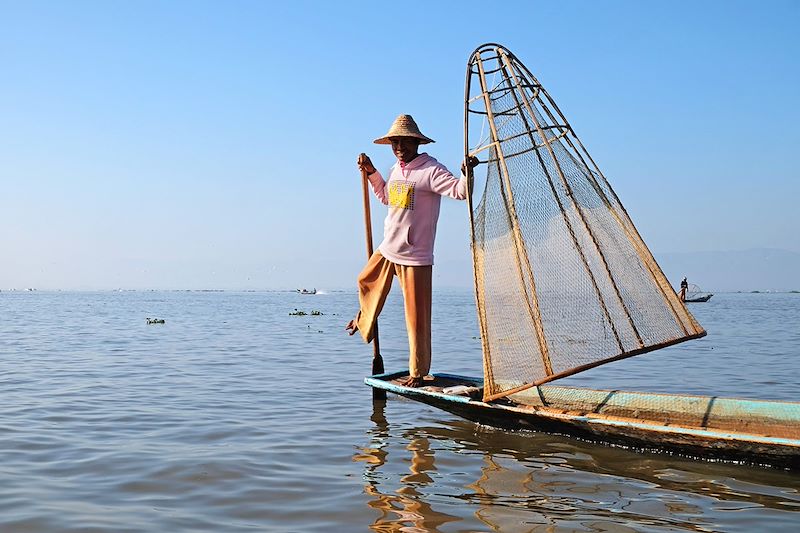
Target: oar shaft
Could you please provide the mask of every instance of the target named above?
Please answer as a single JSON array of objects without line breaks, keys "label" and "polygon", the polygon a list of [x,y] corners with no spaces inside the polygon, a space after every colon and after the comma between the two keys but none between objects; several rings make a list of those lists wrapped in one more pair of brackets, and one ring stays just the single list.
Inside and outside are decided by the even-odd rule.
[{"label": "oar shaft", "polygon": [[[367,259],[369,260],[373,253],[373,243],[370,202],[368,178],[366,170],[361,169],[363,198],[365,231],[366,239]],[[380,351],[378,329],[377,318],[374,327],[374,336],[372,342],[373,348],[372,375],[375,375],[384,373],[384,365]],[[385,390],[373,388],[373,399],[385,399],[387,394]]]}]

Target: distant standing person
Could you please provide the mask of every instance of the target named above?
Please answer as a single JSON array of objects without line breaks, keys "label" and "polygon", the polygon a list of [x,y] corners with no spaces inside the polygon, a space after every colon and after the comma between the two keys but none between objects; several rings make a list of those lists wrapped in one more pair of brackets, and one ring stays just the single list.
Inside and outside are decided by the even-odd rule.
[{"label": "distant standing person", "polygon": [[[358,330],[366,343],[372,342],[376,322],[390,290],[394,275],[398,277],[403,294],[410,353],[409,358],[409,376],[402,384],[418,388],[431,368],[431,352],[432,267],[434,262],[434,242],[442,195],[463,201],[467,194],[466,177],[457,178],[444,166],[428,154],[418,152],[419,145],[435,142],[421,133],[411,115],[399,115],[386,135],[375,140],[375,144],[390,145],[397,160],[386,182],[365,153],[359,156],[358,165],[367,175],[375,196],[389,208],[384,225],[384,238],[358,277],[359,301],[360,308],[355,318],[348,323],[345,329],[352,335]],[[478,159],[470,158],[470,168],[478,164]]]},{"label": "distant standing person", "polygon": [[686,293],[688,289],[688,284],[687,279],[688,278],[684,277],[681,282],[680,285],[680,291],[679,295],[682,302],[684,302],[686,298]]}]

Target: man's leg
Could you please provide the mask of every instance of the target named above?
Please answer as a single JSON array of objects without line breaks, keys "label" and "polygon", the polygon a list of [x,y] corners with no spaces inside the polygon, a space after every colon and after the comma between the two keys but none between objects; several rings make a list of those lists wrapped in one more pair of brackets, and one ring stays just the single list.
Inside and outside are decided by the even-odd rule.
[{"label": "man's leg", "polygon": [[394,273],[394,265],[383,257],[380,251],[375,251],[358,277],[359,299],[360,309],[357,315],[346,327],[351,335],[360,330],[362,338],[367,342],[371,342],[374,336],[374,327],[390,290]]},{"label": "man's leg", "polygon": [[422,378],[429,373],[431,364],[431,324],[432,280],[432,266],[408,266],[396,265],[396,270],[403,292],[405,307],[405,316],[409,342],[409,378],[405,384],[409,386],[421,386]]}]

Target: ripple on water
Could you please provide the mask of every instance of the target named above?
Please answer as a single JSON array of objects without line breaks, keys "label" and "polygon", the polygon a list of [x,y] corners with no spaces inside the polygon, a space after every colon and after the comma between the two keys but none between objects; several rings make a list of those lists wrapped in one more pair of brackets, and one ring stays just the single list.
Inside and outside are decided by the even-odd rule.
[{"label": "ripple on water", "polygon": [[[554,435],[503,431],[477,425],[423,405],[395,397],[375,405],[361,380],[370,367],[372,348],[342,333],[343,324],[356,308],[355,293],[345,292],[308,297],[290,293],[5,293],[0,293],[0,377],[2,381],[0,531],[47,531],[409,531],[735,531],[792,530],[800,517],[800,483],[794,473],[708,462],[597,445]],[[800,322],[800,299],[777,295],[715,295],[711,305],[691,309],[710,332],[707,338],[599,368],[570,379],[590,387],[797,399],[800,330],[785,327]],[[464,291],[439,291],[434,304],[434,370],[480,375],[482,370],[472,294]],[[401,300],[392,294],[381,322],[382,352],[388,369],[403,368],[408,360]],[[323,316],[289,317],[294,308],[323,311]],[[164,317],[165,325],[146,325],[144,317]]]}]

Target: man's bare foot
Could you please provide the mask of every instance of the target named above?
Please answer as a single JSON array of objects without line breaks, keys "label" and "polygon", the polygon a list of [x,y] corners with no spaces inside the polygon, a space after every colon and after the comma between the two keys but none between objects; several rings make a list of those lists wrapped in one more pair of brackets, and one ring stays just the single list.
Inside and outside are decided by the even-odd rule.
[{"label": "man's bare foot", "polygon": [[410,387],[414,388],[421,387],[423,383],[423,377],[412,377],[410,376],[401,382],[402,386]]},{"label": "man's bare foot", "polygon": [[348,333],[351,336],[355,334],[358,330],[358,326],[355,320],[356,319],[352,319],[346,326],[345,329]]}]

